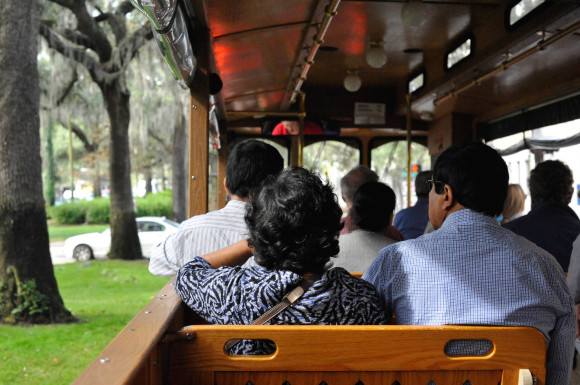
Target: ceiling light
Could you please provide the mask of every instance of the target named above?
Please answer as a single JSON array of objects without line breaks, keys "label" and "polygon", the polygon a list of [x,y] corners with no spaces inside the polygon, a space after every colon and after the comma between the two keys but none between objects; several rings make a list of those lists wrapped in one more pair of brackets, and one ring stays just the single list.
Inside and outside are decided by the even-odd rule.
[{"label": "ceiling light", "polygon": [[355,92],[359,90],[362,84],[361,80],[356,71],[347,71],[347,75],[344,80],[343,84],[346,90],[350,92]]},{"label": "ceiling light", "polygon": [[366,54],[366,61],[369,66],[373,68],[381,68],[386,64],[387,60],[387,55],[383,48],[383,42],[377,42],[371,41],[369,44],[369,48]]},{"label": "ceiling light", "polygon": [[423,26],[427,18],[427,10],[425,4],[420,0],[408,0],[403,6],[401,12],[401,16],[404,23],[410,26],[417,27]]}]

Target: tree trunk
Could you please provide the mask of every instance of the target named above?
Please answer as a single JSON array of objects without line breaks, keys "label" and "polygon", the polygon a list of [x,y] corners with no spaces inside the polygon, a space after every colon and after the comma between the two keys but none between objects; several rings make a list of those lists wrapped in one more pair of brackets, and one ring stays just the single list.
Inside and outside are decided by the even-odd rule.
[{"label": "tree trunk", "polygon": [[37,65],[37,42],[40,8],[36,0],[1,0],[0,5],[0,68],[2,72],[0,79],[0,167],[0,322],[21,323],[69,322],[74,320],[69,311],[65,309],[54,274],[49,248],[49,243],[43,195],[40,150],[39,89]]},{"label": "tree trunk", "polygon": [[95,160],[94,168],[93,189],[93,194],[94,198],[99,198],[102,196],[101,193],[101,180],[100,165],[100,161],[98,160],[98,156],[95,151]]},{"label": "tree trunk", "polygon": [[110,206],[111,244],[109,259],[142,259],[142,254],[137,231],[131,186],[131,172],[129,138],[128,128],[129,130],[130,112],[129,105],[130,95],[126,87],[123,75],[104,84],[99,84],[103,95],[110,122],[110,149],[109,153],[110,175]]},{"label": "tree trunk", "polygon": [[55,206],[55,165],[53,145],[53,137],[54,125],[52,117],[49,117],[49,121],[46,130],[46,155],[47,159],[46,184],[45,188],[46,198],[49,206]]},{"label": "tree trunk", "polygon": [[166,179],[165,168],[165,164],[163,160],[160,164],[161,183],[161,191],[167,190],[166,189]]},{"label": "tree trunk", "polygon": [[187,219],[186,184],[187,180],[185,168],[186,147],[187,139],[185,128],[186,123],[181,107],[178,110],[178,116],[175,121],[175,125],[173,141],[172,164],[172,208],[174,220],[180,222]]},{"label": "tree trunk", "polygon": [[151,194],[153,192],[152,183],[152,169],[151,164],[149,161],[145,166],[145,180],[146,184],[145,185],[145,195]]}]

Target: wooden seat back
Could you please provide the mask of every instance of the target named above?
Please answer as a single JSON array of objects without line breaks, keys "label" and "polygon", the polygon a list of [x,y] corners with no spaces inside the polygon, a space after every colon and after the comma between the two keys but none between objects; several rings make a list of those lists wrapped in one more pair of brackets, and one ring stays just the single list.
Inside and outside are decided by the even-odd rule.
[{"label": "wooden seat back", "polygon": [[[544,384],[545,372],[545,340],[540,332],[532,328],[515,327],[421,326],[264,326],[198,325],[194,315],[181,302],[175,293],[173,283],[169,282],[161,291],[119,334],[72,384],[110,385],[221,384],[258,385],[262,384],[297,385],[366,385],[370,384],[405,385],[478,385],[517,384],[519,369],[530,369],[540,385]],[[276,353],[268,356],[232,356],[225,353],[223,347],[228,340],[237,338],[273,340],[277,347]],[[449,357],[443,352],[447,341],[459,339],[485,339],[491,341],[493,348],[483,356],[471,357]]]},{"label": "wooden seat back", "polygon": [[[196,384],[205,385],[238,384],[275,384],[296,385],[300,384],[359,385],[367,384],[436,385],[518,384],[519,369],[530,369],[539,384],[543,384],[545,376],[545,341],[543,335],[535,329],[522,327],[420,326],[247,326],[222,325],[191,325],[176,333],[170,351],[168,374],[170,384]],[[267,356],[250,356],[228,355],[223,348],[228,339],[271,339],[277,346],[276,352]],[[452,340],[486,340],[491,342],[491,348],[485,355],[450,357],[445,352],[445,345]]]}]

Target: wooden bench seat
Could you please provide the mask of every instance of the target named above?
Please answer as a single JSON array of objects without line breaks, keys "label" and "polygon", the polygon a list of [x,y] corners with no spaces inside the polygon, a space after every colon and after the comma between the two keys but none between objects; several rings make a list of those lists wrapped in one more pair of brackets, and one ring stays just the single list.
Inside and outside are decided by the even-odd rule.
[{"label": "wooden bench seat", "polygon": [[[170,282],[151,303],[140,313],[127,326],[77,379],[74,384],[108,385],[125,384],[178,384],[301,385],[366,385],[370,384],[405,385],[516,385],[522,369],[529,369],[536,379],[536,384],[543,385],[545,378],[545,341],[543,335],[533,328],[517,327],[439,326],[290,326],[185,325],[195,321],[176,296]],[[227,354],[222,347],[229,339],[271,339],[277,346],[276,352],[267,356],[239,356]],[[444,346],[451,340],[468,340],[481,339],[491,341],[492,349],[483,355],[450,357],[444,353]]]},{"label": "wooden bench seat", "polygon": [[[518,384],[519,369],[530,369],[542,384],[544,380],[545,348],[544,336],[533,328],[446,326],[270,326],[191,325],[174,334],[168,368],[169,384],[201,384],[205,385],[222,384],[325,384],[331,385],[394,384],[443,384],[447,385],[484,384]],[[258,339],[270,339],[277,345],[277,352],[268,356],[239,356],[226,354],[223,347],[228,340],[237,338]],[[451,340],[468,340],[481,339],[491,341],[493,346],[489,352],[482,356],[472,356],[448,357],[444,351],[445,345]]]}]

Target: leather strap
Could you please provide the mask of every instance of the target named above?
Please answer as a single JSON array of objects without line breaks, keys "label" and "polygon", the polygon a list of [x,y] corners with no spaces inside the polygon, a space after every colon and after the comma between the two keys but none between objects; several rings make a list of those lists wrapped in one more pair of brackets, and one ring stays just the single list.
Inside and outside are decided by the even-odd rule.
[{"label": "leather strap", "polygon": [[[312,274],[304,277],[301,283],[284,297],[283,300],[263,314],[251,323],[251,325],[263,325],[271,319],[289,306],[302,296],[320,277],[320,276]],[[240,339],[235,339],[227,342],[224,348],[226,352],[242,340]]]}]

